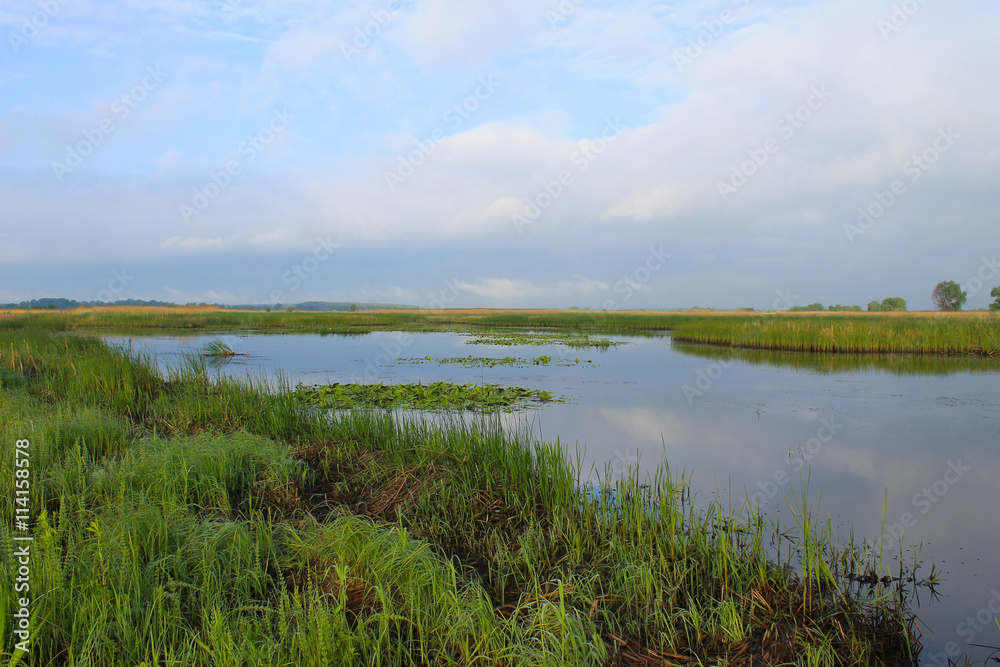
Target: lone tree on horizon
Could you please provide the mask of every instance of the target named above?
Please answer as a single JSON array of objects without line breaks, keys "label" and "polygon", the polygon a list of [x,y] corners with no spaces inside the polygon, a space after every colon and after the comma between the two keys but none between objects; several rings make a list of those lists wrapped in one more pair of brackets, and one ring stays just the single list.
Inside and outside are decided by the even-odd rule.
[{"label": "lone tree on horizon", "polygon": [[952,281],[941,281],[934,289],[932,293],[932,298],[938,310],[947,311],[960,311],[965,303],[967,298],[967,293],[961,289],[960,285]]}]

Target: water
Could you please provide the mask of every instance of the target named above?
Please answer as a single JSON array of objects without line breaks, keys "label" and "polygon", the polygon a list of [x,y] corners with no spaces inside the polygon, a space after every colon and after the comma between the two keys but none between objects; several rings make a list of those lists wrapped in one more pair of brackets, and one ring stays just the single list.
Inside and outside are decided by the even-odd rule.
[{"label": "water", "polygon": [[[936,600],[923,594],[918,611],[925,648],[922,664],[946,664],[944,654],[963,651],[982,662],[992,653],[971,644],[1000,645],[1000,507],[1000,364],[995,361],[757,353],[673,344],[668,336],[607,336],[626,344],[606,350],[566,348],[554,345],[516,346],[468,345],[462,334],[377,332],[363,335],[255,335],[111,337],[119,343],[155,352],[164,364],[175,363],[217,336],[241,354],[218,368],[219,373],[275,378],[279,370],[290,383],[371,382],[485,382],[547,390],[568,400],[520,414],[520,423],[542,438],[584,450],[584,468],[620,474],[630,467],[646,472],[666,460],[673,471],[694,472],[694,489],[705,499],[716,490],[740,500],[748,497],[778,515],[787,514],[785,497],[802,492],[807,475],[816,518],[831,518],[843,537],[879,539],[885,514],[887,555],[922,542],[923,575],[934,562],[945,577]],[[572,365],[478,368],[451,365],[398,363],[395,358],[472,356],[581,359]]]}]

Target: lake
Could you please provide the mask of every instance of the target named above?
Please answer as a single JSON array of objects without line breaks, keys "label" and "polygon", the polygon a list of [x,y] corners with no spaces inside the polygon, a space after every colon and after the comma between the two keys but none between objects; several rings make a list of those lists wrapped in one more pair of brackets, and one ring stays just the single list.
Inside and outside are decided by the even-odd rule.
[{"label": "lake", "polygon": [[[808,479],[809,497],[817,519],[831,519],[841,538],[879,540],[885,515],[887,560],[922,543],[920,576],[928,575],[933,562],[944,576],[936,597],[923,590],[915,603],[925,646],[922,664],[945,664],[944,654],[963,651],[983,662],[991,652],[971,644],[1000,645],[1000,472],[1000,363],[995,360],[900,357],[864,357],[735,351],[673,343],[668,335],[604,336],[622,344],[608,349],[571,349],[556,344],[503,346],[466,344],[471,337],[454,332],[411,333],[377,332],[360,335],[285,334],[281,335],[107,336],[112,342],[155,353],[163,365],[177,364],[212,338],[220,338],[241,355],[214,367],[215,372],[307,384],[366,382],[400,383],[441,381],[511,385],[549,391],[566,401],[501,416],[510,428],[530,429],[535,436],[583,451],[584,478],[593,470],[619,475],[632,466],[644,473],[667,461],[673,474],[692,475],[697,498],[720,492],[738,504],[749,496],[767,512],[788,520],[787,498],[803,493]],[[467,357],[552,357],[551,364],[478,368],[433,362],[433,358]],[[424,364],[397,361],[430,357]]]}]

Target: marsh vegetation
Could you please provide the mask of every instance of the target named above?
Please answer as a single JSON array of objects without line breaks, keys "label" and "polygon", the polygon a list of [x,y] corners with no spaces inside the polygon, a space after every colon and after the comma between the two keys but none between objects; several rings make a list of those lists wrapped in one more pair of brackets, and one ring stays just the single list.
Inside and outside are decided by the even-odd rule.
[{"label": "marsh vegetation", "polygon": [[[0,322],[0,480],[13,488],[13,441],[29,438],[32,449],[33,664],[327,665],[331,664],[578,665],[715,664],[910,665],[921,649],[902,579],[858,584],[878,568],[879,551],[870,544],[838,541],[830,523],[816,522],[804,497],[795,510],[796,529],[779,528],[746,502],[711,499],[694,504],[685,474],[664,465],[648,476],[606,474],[596,487],[580,484],[582,472],[567,449],[504,430],[496,420],[431,424],[375,410],[318,411],[288,387],[278,391],[261,382],[210,376],[197,358],[163,372],[151,358],[83,336],[37,330],[23,322]],[[7,626],[0,651],[5,662],[18,661]],[[5,581],[12,581],[16,563],[6,550],[1,559]],[[15,592],[4,585],[0,604],[12,610]],[[13,515],[12,496],[2,496],[6,516]],[[12,526],[2,523],[3,539],[10,543]]]}]

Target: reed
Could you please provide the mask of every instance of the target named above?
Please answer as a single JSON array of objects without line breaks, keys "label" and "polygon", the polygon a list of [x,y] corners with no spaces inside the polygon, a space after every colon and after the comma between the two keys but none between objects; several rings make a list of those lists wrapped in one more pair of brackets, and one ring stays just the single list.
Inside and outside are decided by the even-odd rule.
[{"label": "reed", "polygon": [[890,316],[880,315],[827,315],[807,317],[800,316],[728,317],[684,324],[675,328],[672,333],[674,340],[742,348],[822,353],[875,353],[1000,356],[1000,319],[995,316],[953,317],[932,317],[917,315]]}]

